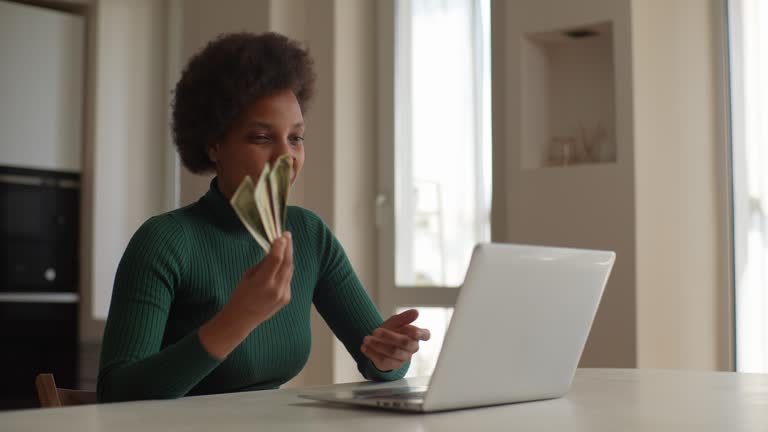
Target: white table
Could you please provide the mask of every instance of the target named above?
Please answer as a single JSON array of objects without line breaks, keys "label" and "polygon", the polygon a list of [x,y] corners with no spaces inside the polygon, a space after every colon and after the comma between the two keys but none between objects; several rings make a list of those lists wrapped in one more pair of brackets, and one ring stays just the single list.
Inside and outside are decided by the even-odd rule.
[{"label": "white table", "polygon": [[[566,397],[553,400],[431,414],[399,413],[327,404],[297,398],[297,389],[204,396],[162,401],[148,401],[0,413],[0,431],[52,431],[63,432],[116,431],[189,431],[212,432],[235,431],[384,431],[393,432],[514,430],[537,431],[698,431],[736,432],[741,431],[768,431],[768,375],[708,372],[616,369],[582,369],[577,372],[572,389]],[[339,385],[346,388],[371,385],[364,383]],[[414,385],[423,382],[423,378],[409,379]]]}]

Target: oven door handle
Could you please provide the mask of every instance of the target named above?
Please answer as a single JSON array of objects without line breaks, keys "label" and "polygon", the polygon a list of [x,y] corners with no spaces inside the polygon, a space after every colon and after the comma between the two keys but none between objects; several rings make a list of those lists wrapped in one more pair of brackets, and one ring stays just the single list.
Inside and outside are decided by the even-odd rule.
[{"label": "oven door handle", "polygon": [[79,300],[79,294],[76,293],[66,292],[0,292],[0,303],[59,303],[66,304],[77,303]]},{"label": "oven door handle", "polygon": [[49,186],[70,189],[78,189],[80,185],[78,180],[66,178],[54,178],[47,176],[26,175],[10,174],[0,174],[0,183],[31,186]]}]

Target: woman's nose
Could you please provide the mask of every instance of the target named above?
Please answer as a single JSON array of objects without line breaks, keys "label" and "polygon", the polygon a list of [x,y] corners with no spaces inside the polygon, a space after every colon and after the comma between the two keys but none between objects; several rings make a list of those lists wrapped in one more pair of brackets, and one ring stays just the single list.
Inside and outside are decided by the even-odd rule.
[{"label": "woman's nose", "polygon": [[291,147],[288,139],[282,139],[284,140],[279,140],[273,149],[274,149],[271,159],[271,163],[273,163],[281,156],[287,154],[291,154]]}]

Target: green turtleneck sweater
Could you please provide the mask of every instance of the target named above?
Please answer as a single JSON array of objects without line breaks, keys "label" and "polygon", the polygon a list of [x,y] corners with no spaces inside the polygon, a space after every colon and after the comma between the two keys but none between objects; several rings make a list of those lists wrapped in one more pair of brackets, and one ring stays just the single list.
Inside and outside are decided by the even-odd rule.
[{"label": "green turtleneck sweater", "polygon": [[225,305],[244,272],[266,255],[244,228],[227,201],[218,190],[215,178],[208,193],[194,204],[151,218],[142,225],[130,241],[118,267],[102,348],[98,381],[98,397],[100,401],[170,398],[192,395],[277,388],[299,373],[309,357],[311,343],[310,308],[312,303],[355,360],[363,377],[375,380],[392,380],[404,377],[409,365],[390,372],[379,371],[360,351],[362,339],[382,323],[382,319],[354,272],[339,242],[318,216],[308,210],[294,206],[288,208],[287,229],[292,233],[294,244],[294,269],[290,303],[258,327],[224,360],[215,359],[202,347],[197,334],[198,328],[210,319]]}]

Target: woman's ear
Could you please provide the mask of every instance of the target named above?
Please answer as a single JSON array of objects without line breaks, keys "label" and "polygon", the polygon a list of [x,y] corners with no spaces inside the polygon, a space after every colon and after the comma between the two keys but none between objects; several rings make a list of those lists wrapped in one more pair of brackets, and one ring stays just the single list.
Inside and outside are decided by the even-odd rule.
[{"label": "woman's ear", "polygon": [[218,162],[219,157],[218,159],[219,147],[220,149],[219,143],[214,143],[213,145],[209,145],[207,150],[208,154],[209,160],[214,163],[214,164]]}]

